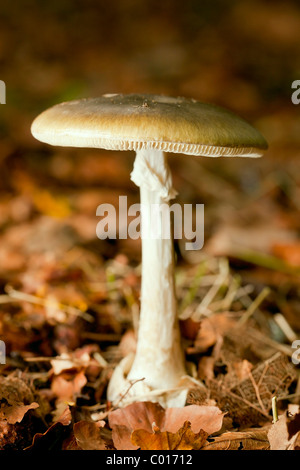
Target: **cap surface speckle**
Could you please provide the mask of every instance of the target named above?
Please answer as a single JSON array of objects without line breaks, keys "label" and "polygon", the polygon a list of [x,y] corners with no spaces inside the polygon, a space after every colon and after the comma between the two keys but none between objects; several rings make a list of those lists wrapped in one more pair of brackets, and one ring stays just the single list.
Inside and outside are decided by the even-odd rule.
[{"label": "cap surface speckle", "polygon": [[208,156],[260,156],[267,147],[267,143],[260,133],[248,123],[233,113],[217,106],[200,102],[192,99],[167,97],[167,96],[144,94],[108,94],[100,97],[66,102],[52,107],[40,114],[34,121],[31,128],[33,136],[40,141],[53,145],[77,147],[91,147],[115,150],[138,150],[142,148],[152,148],[169,152]]}]

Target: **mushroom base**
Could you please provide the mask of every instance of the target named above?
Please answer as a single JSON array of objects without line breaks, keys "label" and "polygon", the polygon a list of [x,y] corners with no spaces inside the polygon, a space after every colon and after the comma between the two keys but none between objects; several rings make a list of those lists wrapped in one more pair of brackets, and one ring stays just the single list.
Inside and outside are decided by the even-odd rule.
[{"label": "mushroom base", "polygon": [[135,356],[132,352],[122,360],[115,369],[110,381],[107,392],[107,396],[114,406],[122,407],[128,405],[133,402],[144,401],[156,402],[165,408],[174,407],[181,407],[185,406],[188,392],[191,388],[199,387],[203,387],[203,384],[197,380],[187,375],[182,376],[175,387],[163,389],[154,389],[147,385],[144,380],[129,380],[128,375],[134,361]]}]

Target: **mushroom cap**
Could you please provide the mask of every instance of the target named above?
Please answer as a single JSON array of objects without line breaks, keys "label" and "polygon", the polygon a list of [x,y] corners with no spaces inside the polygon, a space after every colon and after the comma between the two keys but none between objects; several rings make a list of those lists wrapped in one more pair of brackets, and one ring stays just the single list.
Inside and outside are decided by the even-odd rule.
[{"label": "mushroom cap", "polygon": [[102,148],[112,150],[138,150],[143,148],[160,150],[168,152],[207,156],[243,156],[256,157],[261,155],[268,146],[262,135],[248,123],[233,113],[220,107],[181,97],[176,98],[158,95],[144,94],[107,94],[100,97],[84,99],[62,103],[54,106],[45,111],[34,120],[31,129],[33,136],[40,141],[53,145],[77,147],[87,147]]}]

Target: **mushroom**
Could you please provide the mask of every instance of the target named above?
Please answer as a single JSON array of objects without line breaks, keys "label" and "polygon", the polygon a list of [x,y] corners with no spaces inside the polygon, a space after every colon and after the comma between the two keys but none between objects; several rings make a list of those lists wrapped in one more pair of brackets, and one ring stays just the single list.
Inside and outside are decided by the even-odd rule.
[{"label": "mushroom", "polygon": [[[153,204],[167,204],[176,194],[172,186],[172,179],[165,152],[180,153],[188,155],[218,157],[256,157],[261,156],[267,145],[261,134],[244,120],[223,108],[189,99],[146,94],[107,94],[101,97],[61,103],[45,111],[34,120],[31,130],[36,139],[52,145],[101,148],[109,150],[134,150],[136,154],[131,180],[140,188],[142,226]],[[108,399],[121,405],[136,399],[157,401],[166,406],[183,406],[186,398],[186,387],[184,380],[187,374],[177,314],[174,275],[174,253],[172,238],[151,237],[151,225],[145,223],[142,239],[142,276],[140,316],[136,354],[124,358],[115,370],[108,388]]]}]

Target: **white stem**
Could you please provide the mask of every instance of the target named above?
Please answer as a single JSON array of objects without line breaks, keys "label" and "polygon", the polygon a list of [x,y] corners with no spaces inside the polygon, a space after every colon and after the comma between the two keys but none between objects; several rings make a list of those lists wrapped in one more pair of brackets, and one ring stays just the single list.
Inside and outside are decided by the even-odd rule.
[{"label": "white stem", "polygon": [[168,201],[176,194],[172,187],[171,173],[167,164],[165,155],[161,151],[144,149],[137,152],[134,168],[130,178],[140,187],[142,216],[142,274],[141,307],[138,336],[137,349],[134,362],[127,378],[133,380],[145,378],[145,384],[155,389],[170,388],[178,385],[181,377],[185,374],[184,356],[181,346],[179,324],[178,324],[174,277],[174,252],[172,234],[167,239],[160,236],[153,238],[152,223],[143,223],[145,219],[151,212],[153,205],[169,204]]}]

